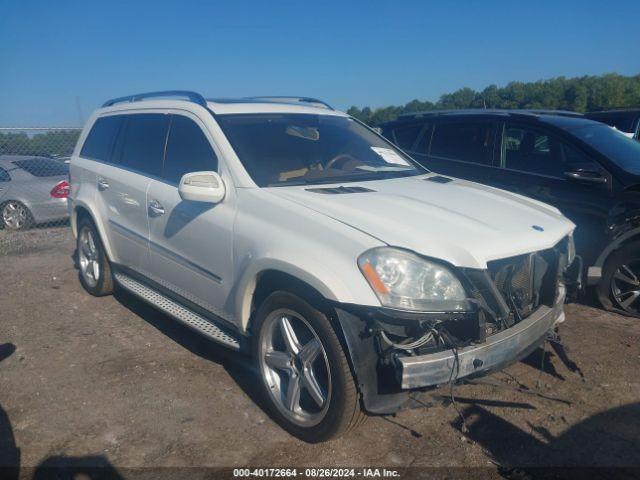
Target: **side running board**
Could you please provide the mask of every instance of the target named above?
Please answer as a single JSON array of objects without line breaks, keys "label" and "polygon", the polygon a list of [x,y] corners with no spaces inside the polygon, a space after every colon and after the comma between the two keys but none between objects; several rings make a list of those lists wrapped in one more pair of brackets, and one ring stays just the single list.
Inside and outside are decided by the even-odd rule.
[{"label": "side running board", "polygon": [[166,296],[136,280],[120,272],[115,272],[114,276],[120,286],[154,306],[160,310],[214,341],[232,349],[236,350],[240,349],[239,341],[230,334],[224,331],[210,321]]}]

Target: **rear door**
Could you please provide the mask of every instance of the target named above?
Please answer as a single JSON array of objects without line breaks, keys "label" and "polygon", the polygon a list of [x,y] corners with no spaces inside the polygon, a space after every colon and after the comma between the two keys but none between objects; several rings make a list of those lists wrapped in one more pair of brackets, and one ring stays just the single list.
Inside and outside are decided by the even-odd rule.
[{"label": "rear door", "polygon": [[125,115],[121,124],[110,162],[101,164],[98,170],[97,180],[98,200],[103,206],[103,218],[108,218],[108,234],[118,262],[144,274],[148,269],[149,254],[148,247],[149,229],[147,215],[147,191],[152,177],[161,175],[164,151],[169,121],[169,115],[162,113],[135,113]]},{"label": "rear door", "polygon": [[496,138],[496,122],[491,119],[472,119],[459,118],[455,119],[440,119],[434,123],[430,136],[431,140],[425,156],[425,166],[436,172],[482,183],[487,183],[494,163],[494,154]]},{"label": "rear door", "polygon": [[[579,146],[556,134],[550,129],[543,126],[533,126],[524,122],[508,121],[502,126],[500,164],[501,168],[493,171],[490,180],[491,185],[536,199],[555,206],[578,226],[575,233],[577,247],[580,253],[589,257],[595,247],[593,239],[601,238],[606,228],[606,218],[613,201],[611,176]],[[581,180],[570,176],[576,172],[591,172],[593,178]]]},{"label": "rear door", "polygon": [[[151,278],[194,304],[224,319],[231,320],[231,316],[225,312],[224,304],[233,283],[232,259],[233,254],[232,231],[236,208],[235,195],[229,180],[221,170],[214,148],[214,143],[203,124],[196,116],[186,112],[176,113],[171,118],[163,171],[160,178],[151,179],[148,194],[150,234],[150,268]],[[179,196],[178,186],[183,174],[198,171],[215,171],[220,173],[226,181],[227,191],[226,196],[222,202],[214,204],[184,200]]]}]

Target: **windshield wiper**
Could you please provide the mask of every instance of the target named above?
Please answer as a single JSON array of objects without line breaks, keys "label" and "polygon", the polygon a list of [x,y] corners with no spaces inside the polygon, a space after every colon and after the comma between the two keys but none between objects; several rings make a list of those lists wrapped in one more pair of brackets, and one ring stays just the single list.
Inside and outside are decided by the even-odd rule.
[{"label": "windshield wiper", "polygon": [[342,175],[333,177],[311,178],[299,178],[292,180],[287,180],[268,184],[267,187],[289,186],[317,184],[331,184],[351,182],[377,180],[407,176],[418,175],[423,173],[415,169],[408,171],[390,171],[371,173],[362,173],[346,175]]}]

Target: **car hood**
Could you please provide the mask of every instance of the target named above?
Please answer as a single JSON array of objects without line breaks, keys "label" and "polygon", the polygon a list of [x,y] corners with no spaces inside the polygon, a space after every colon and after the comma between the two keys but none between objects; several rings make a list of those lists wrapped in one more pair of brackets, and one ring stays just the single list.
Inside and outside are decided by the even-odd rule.
[{"label": "car hood", "polygon": [[349,193],[349,189],[338,189],[339,185],[275,187],[267,189],[272,194],[289,200],[359,230],[389,245],[411,250],[422,255],[443,260],[460,267],[485,268],[488,261],[550,248],[571,232],[575,226],[554,207],[522,196],[472,182],[456,179],[443,183],[431,180],[446,178],[435,174],[421,176],[340,184],[345,187],[359,186],[371,191]]}]

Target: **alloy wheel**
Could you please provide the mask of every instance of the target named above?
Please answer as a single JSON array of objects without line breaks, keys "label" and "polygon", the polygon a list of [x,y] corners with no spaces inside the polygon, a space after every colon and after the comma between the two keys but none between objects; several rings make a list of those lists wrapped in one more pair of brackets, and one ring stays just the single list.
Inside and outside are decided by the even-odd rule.
[{"label": "alloy wheel", "polygon": [[28,220],[28,212],[26,207],[18,202],[12,201],[7,203],[2,210],[2,218],[5,226],[10,229],[18,230],[24,227]]},{"label": "alloy wheel", "polygon": [[611,282],[611,292],[613,297],[618,304],[620,308],[631,314],[636,315],[640,314],[640,261],[635,261],[620,265],[613,275]]},{"label": "alloy wheel", "polygon": [[81,274],[86,283],[91,287],[95,287],[100,279],[100,273],[99,252],[91,229],[87,227],[83,227],[79,235],[78,248],[78,255]]},{"label": "alloy wheel", "polygon": [[309,323],[297,313],[286,309],[274,310],[265,320],[261,332],[259,355],[260,370],[267,387],[270,396],[278,410],[290,421],[300,426],[309,427],[319,424],[326,414],[331,398],[331,374],[326,352],[319,337]]}]

